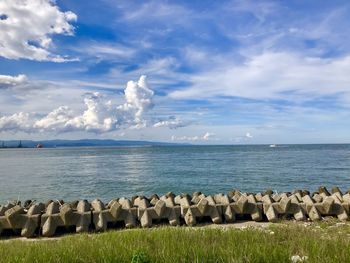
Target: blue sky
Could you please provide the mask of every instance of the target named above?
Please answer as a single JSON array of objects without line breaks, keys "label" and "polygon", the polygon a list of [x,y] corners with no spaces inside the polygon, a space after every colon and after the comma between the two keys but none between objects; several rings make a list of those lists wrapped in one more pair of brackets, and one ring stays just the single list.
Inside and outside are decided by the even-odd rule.
[{"label": "blue sky", "polygon": [[94,1],[44,0],[20,1],[0,0],[0,137],[4,139],[91,138],[106,138],[185,142],[209,144],[298,143],[350,142],[350,63],[349,26],[350,4],[346,1],[125,1],[99,0]]}]

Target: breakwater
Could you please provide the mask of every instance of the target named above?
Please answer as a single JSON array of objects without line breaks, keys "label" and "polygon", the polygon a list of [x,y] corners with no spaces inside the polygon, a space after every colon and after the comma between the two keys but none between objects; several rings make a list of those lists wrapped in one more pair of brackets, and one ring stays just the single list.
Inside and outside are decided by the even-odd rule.
[{"label": "breakwater", "polygon": [[90,202],[83,200],[66,203],[62,200],[53,201],[51,200],[44,204],[29,200],[24,202],[14,201],[0,207],[0,235],[20,235],[26,237],[44,236],[50,237],[63,232],[73,232],[104,231],[110,228],[123,227],[127,228],[138,227],[149,227],[153,225],[166,223],[172,226],[186,225],[193,226],[200,222],[211,222],[216,224],[231,223],[239,219],[259,221],[267,221],[274,222],[281,218],[301,221],[306,220],[321,220],[326,216],[332,216],[344,221],[349,219],[350,213],[350,192],[342,193],[338,187],[334,187],[330,192],[324,187],[320,187],[317,192],[311,193],[306,190],[296,190],[292,192],[276,193],[270,190],[263,193],[243,193],[237,190],[232,191],[227,194],[206,195],[200,192],[196,192],[191,195],[186,194],[176,195],[170,192],[163,196],[153,195],[149,197],[141,196],[135,196],[131,199],[123,198],[116,198],[106,204],[97,199]]}]

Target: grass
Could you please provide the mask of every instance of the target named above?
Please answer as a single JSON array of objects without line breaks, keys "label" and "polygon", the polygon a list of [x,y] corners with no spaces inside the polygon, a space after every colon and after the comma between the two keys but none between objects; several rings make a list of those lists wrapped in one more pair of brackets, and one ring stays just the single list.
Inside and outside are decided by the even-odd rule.
[{"label": "grass", "polygon": [[147,229],[120,230],[109,231],[104,233],[67,235],[60,238],[46,241],[38,241],[30,242],[18,240],[8,240],[0,242],[0,262],[131,262],[135,263],[156,262],[290,262],[293,255],[308,256],[307,262],[350,262],[350,224],[341,225],[334,222],[324,222],[310,225],[303,223],[284,222],[272,225],[265,229],[249,228],[245,229],[223,228],[215,228],[163,227]]}]

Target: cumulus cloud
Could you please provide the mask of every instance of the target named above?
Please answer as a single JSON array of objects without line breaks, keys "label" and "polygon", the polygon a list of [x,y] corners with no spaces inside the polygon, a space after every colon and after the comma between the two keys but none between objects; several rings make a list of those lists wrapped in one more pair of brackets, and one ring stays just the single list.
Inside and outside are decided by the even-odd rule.
[{"label": "cumulus cloud", "polygon": [[104,98],[104,96],[97,92],[86,94],[84,101],[86,109],[82,114],[77,114],[67,106],[62,106],[54,110],[43,117],[39,118],[33,114],[21,113],[8,116],[4,116],[0,118],[0,131],[9,131],[7,130],[30,132],[43,131],[59,132],[80,131],[103,132],[113,131],[122,128],[141,128],[147,126],[147,121],[144,117],[145,113],[151,109],[154,105],[153,100],[154,92],[147,86],[146,76],[141,76],[137,82],[133,81],[129,81],[124,92],[125,103],[118,105],[113,104],[113,102]]},{"label": "cumulus cloud", "polygon": [[77,16],[71,11],[64,12],[60,11],[54,0],[32,0],[28,1],[24,0],[2,0],[0,3],[0,14],[2,18],[0,20],[0,56],[10,59],[21,59],[21,58],[40,61],[47,61],[62,62],[68,59],[58,55],[52,54],[49,49],[52,42],[52,35],[56,34],[73,35],[74,27],[69,23],[77,20]]},{"label": "cumulus cloud", "polygon": [[137,124],[142,126],[144,122],[142,119],[142,116],[144,112],[154,107],[153,98],[154,92],[150,89],[148,87],[146,80],[146,76],[142,75],[138,82],[130,81],[127,84],[127,86],[124,92],[125,94],[126,103],[118,107],[119,110],[126,112],[131,112],[133,116],[133,122]]},{"label": "cumulus cloud", "polygon": [[28,80],[26,75],[21,74],[16,76],[4,75],[0,75],[0,88],[7,88],[9,87],[18,85],[26,83]]},{"label": "cumulus cloud", "polygon": [[48,115],[43,118],[36,121],[33,128],[37,128],[43,131],[50,131],[63,130],[67,128],[66,124],[71,121],[74,117],[73,113],[68,106],[62,106],[58,108],[49,113]]},{"label": "cumulus cloud", "polygon": [[12,114],[14,115],[0,117],[0,131],[18,131],[31,132],[33,124],[31,119],[30,114],[21,112],[20,113]]},{"label": "cumulus cloud", "polygon": [[172,141],[208,141],[214,139],[215,134],[213,133],[206,132],[204,135],[200,136],[182,136],[178,137],[173,135],[171,138]]}]

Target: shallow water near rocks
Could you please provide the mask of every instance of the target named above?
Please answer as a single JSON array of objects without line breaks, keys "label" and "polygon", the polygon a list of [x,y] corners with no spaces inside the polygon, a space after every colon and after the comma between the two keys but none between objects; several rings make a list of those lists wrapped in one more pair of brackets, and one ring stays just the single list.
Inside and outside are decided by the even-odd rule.
[{"label": "shallow water near rocks", "polygon": [[346,144],[329,145],[279,145],[273,148],[266,145],[220,146],[171,146],[87,148],[0,149],[0,202],[16,199],[34,199],[42,201],[50,199],[62,199],[67,200],[100,198],[105,201],[122,196],[130,197],[137,194],[149,195],[154,193],[161,194],[171,191],[176,193],[201,191],[206,194],[225,193],[233,189],[240,189],[241,191],[256,192],[272,189],[279,192],[297,189],[307,189],[314,192],[321,184],[329,187],[338,186],[345,191],[350,187],[350,145]]}]

